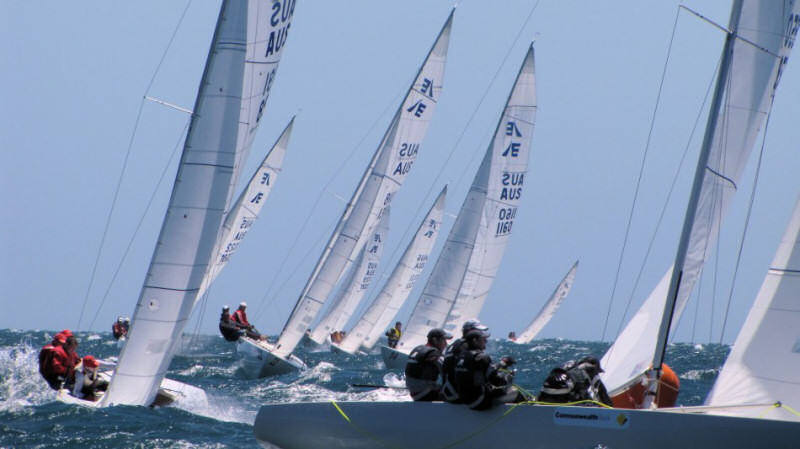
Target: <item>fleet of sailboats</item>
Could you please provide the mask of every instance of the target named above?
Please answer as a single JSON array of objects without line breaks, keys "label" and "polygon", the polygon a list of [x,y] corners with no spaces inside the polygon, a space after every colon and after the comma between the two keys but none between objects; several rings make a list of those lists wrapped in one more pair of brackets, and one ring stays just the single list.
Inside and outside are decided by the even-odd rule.
[{"label": "fleet of sailboats", "polygon": [[[715,242],[752,150],[770,110],[800,24],[800,3],[734,0],[707,123],[675,262],[603,357],[603,379],[613,397],[637,391],[636,410],[538,406],[502,406],[481,414],[446,403],[267,404],[260,409],[253,428],[259,442],[284,448],[344,446],[370,447],[426,445],[491,444],[519,445],[520,441],[535,441],[544,448],[555,445],[635,448],[646,438],[654,448],[682,445],[709,447],[772,447],[797,438],[800,415],[783,404],[800,404],[800,388],[793,374],[800,370],[800,304],[795,293],[800,286],[800,198],[754,305],[704,406],[656,410],[667,345]],[[274,1],[268,9],[255,0],[223,0],[171,197],[124,348],[110,377],[109,390],[96,405],[150,405],[183,397],[204,401],[203,390],[164,378],[189,316],[253,225],[281,170],[294,120],[289,123],[236,201],[233,196],[266,106],[294,12],[295,1]],[[249,377],[274,376],[308,368],[293,352],[303,336],[322,344],[332,332],[344,329],[373,283],[390,224],[390,206],[414,164],[440,97],[453,17],[451,12],[392,120],[307,281],[276,343],[241,337],[236,350]],[[537,108],[534,50],[530,45],[476,176],[396,348],[380,347],[387,368],[402,368],[411,349],[425,342],[427,331],[437,327],[456,332],[467,319],[478,318],[489,294],[513,228],[527,170]],[[427,263],[442,224],[446,187],[437,197],[380,292],[336,349],[351,354],[372,348],[410,296]],[[529,343],[552,317],[569,292],[576,276],[577,261],[517,342]],[[457,422],[469,428],[484,428],[489,421],[492,426],[477,434],[453,435],[438,430]],[[336,287],[340,288],[325,314],[312,326]],[[316,423],[313,433],[300,431],[309,420]],[[412,432],[438,422],[435,432]],[[350,417],[361,423],[355,432]]]},{"label": "fleet of sailboats", "polygon": [[453,16],[451,12],[401,104],[324,249],[275,344],[240,337],[237,347],[247,374],[252,377],[264,377],[301,369],[305,366],[293,353],[332,291],[367,243],[414,164],[440,96]]}]

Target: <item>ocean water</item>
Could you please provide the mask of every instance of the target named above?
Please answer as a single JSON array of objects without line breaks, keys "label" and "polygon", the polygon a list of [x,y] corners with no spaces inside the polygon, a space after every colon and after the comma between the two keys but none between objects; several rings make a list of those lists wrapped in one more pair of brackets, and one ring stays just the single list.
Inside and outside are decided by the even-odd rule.
[{"label": "ocean water", "polygon": [[[56,401],[56,395],[39,376],[37,360],[39,349],[52,339],[54,332],[38,331],[0,330],[0,448],[192,448],[259,447],[252,434],[252,423],[261,404],[273,402],[372,400],[395,401],[409,400],[403,389],[354,387],[353,384],[384,385],[391,380],[378,352],[360,357],[333,354],[326,348],[312,349],[300,348],[297,353],[310,367],[309,371],[265,379],[246,379],[237,367],[234,345],[215,335],[202,335],[186,341],[179,355],[173,361],[167,377],[205,389],[210,405],[197,408],[166,407],[156,408],[120,406],[98,409],[69,405]],[[568,360],[591,354],[602,356],[609,343],[560,340],[542,340],[529,345],[519,345],[503,341],[491,341],[487,349],[493,356],[512,355],[518,360],[516,384],[535,393],[550,369]],[[729,350],[727,345],[705,345],[675,344],[668,349],[668,363],[681,378],[680,405],[700,405],[712,385]],[[119,351],[110,333],[78,333],[80,356],[91,354],[101,358],[115,357]]]}]

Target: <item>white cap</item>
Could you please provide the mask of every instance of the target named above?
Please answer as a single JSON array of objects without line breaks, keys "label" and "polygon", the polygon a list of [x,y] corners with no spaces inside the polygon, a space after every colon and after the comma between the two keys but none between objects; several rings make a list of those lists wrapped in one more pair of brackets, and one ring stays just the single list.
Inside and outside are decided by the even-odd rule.
[{"label": "white cap", "polygon": [[242,301],[239,305],[239,307],[246,307],[247,305],[247,303],[243,301],[243,303]]}]

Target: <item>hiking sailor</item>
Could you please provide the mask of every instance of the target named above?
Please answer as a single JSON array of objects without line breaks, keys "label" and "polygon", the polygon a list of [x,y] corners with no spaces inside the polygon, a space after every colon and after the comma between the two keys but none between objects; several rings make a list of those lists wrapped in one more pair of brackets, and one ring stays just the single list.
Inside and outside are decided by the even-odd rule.
[{"label": "hiking sailor", "polygon": [[100,363],[92,356],[87,354],[75,368],[75,374],[74,385],[72,391],[72,395],[80,399],[85,399],[90,401],[94,401],[98,399],[98,392],[107,390],[108,382],[99,375],[97,371]]},{"label": "hiking sailor", "polygon": [[67,360],[68,358],[63,346],[66,342],[66,337],[61,333],[57,333],[54,337],[51,343],[44,346],[39,353],[39,372],[53,390],[58,391],[68,375]]},{"label": "hiking sailor", "polygon": [[491,358],[485,351],[487,341],[490,334],[487,330],[472,329],[465,336],[467,348],[461,351],[455,359],[455,387],[462,403],[475,410],[483,410],[491,408],[495,404],[510,402],[521,402],[525,400],[521,393],[512,386],[515,371],[507,369],[517,363],[512,357],[504,357],[499,365],[493,365]]},{"label": "hiking sailor", "polygon": [[121,315],[117,320],[112,326],[112,332],[115,339],[118,340],[123,337],[126,337],[128,330],[129,325],[125,324],[125,320]]},{"label": "hiking sailor", "polygon": [[229,312],[229,306],[225,305],[222,309],[219,325],[219,330],[226,341],[235,342],[244,332],[236,322],[232,321]]},{"label": "hiking sailor", "polygon": [[265,340],[267,336],[262,336],[247,319],[246,310],[247,305],[246,302],[241,302],[238,308],[231,316],[232,321],[238,324],[239,328],[243,330],[249,338],[256,340],[260,339]]},{"label": "hiking sailor", "polygon": [[[569,362],[563,366],[553,369],[545,380],[538,398],[539,402],[554,403],[570,403],[586,401],[593,401],[603,405],[612,406],[612,402],[604,385],[600,379],[599,374],[603,372],[598,359],[592,356],[587,356],[575,362]],[[579,405],[592,405],[583,403]]]},{"label": "hiking sailor", "polygon": [[396,322],[394,327],[389,329],[385,334],[388,340],[388,347],[392,348],[396,348],[397,345],[401,337],[402,333],[401,328],[402,325],[400,321]]},{"label": "hiking sailor", "polygon": [[441,387],[440,380],[442,369],[443,352],[447,345],[447,340],[453,336],[440,328],[435,328],[428,332],[426,344],[415,347],[410,353],[405,369],[406,384],[413,401],[441,401],[440,391]]},{"label": "hiking sailor", "polygon": [[452,342],[447,348],[444,353],[442,370],[443,374],[443,380],[442,393],[445,400],[452,403],[459,403],[459,396],[455,388],[454,376],[455,360],[462,350],[466,350],[467,346],[464,338],[469,331],[476,329],[483,331],[488,331],[488,327],[483,325],[476,319],[468,319],[462,326],[462,337]]}]

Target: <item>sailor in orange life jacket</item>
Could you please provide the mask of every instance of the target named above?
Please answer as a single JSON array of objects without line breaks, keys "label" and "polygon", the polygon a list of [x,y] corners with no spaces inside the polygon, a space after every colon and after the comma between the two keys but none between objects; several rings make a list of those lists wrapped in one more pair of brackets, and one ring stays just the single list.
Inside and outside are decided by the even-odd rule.
[{"label": "sailor in orange life jacket", "polygon": [[44,346],[39,353],[39,372],[53,390],[59,390],[65,379],[67,374],[67,368],[65,364],[67,356],[62,347],[66,342],[66,338],[62,333],[57,333],[54,337],[51,343]]},{"label": "sailor in orange life jacket", "polygon": [[238,324],[242,329],[244,329],[248,337],[256,340],[260,339],[265,340],[267,336],[262,336],[247,319],[246,310],[247,305],[246,302],[241,302],[238,308],[230,317],[231,321]]}]

